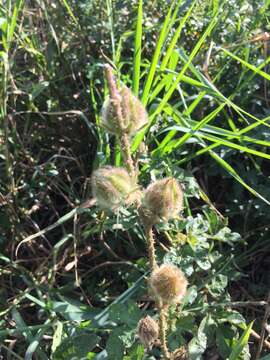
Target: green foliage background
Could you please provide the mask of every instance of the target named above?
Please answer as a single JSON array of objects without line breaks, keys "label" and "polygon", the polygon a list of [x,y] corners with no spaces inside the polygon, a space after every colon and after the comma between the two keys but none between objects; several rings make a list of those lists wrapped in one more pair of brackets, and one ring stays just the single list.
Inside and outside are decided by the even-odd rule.
[{"label": "green foliage background", "polygon": [[[4,0],[0,6],[1,41],[0,46],[1,107],[0,152],[0,282],[0,323],[1,355],[8,359],[154,359],[160,356],[158,349],[147,355],[135,336],[138,321],[145,313],[154,314],[153,304],[147,295],[147,263],[144,237],[133,209],[124,209],[115,216],[103,218],[98,208],[82,206],[91,196],[89,178],[93,169],[105,164],[121,165],[118,145],[99,126],[100,111],[106,91],[103,78],[103,64],[109,61],[113,63],[122,81],[135,90],[147,106],[152,125],[134,139],[134,149],[139,146],[140,181],[146,186],[150,181],[168,175],[175,175],[185,186],[185,208],[182,218],[168,225],[162,224],[155,230],[160,244],[158,256],[181,267],[189,279],[190,288],[182,306],[172,311],[169,342],[171,350],[188,343],[191,359],[207,359],[216,354],[225,359],[253,359],[257,346],[250,330],[260,332],[264,307],[247,304],[251,301],[265,300],[270,283],[269,272],[270,174],[269,159],[269,39],[264,33],[269,31],[269,1],[241,0],[220,1],[144,2],[140,14],[137,1],[92,1]],[[212,40],[213,44],[207,74],[203,67]],[[180,25],[183,29],[174,46],[170,47]],[[139,144],[144,134],[147,152]],[[32,240],[27,237],[46,229]]]}]

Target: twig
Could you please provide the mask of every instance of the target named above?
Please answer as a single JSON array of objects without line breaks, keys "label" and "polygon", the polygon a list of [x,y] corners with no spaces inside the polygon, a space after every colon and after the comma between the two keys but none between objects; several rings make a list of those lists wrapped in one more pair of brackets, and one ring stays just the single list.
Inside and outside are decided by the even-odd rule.
[{"label": "twig", "polygon": [[73,221],[73,241],[74,259],[74,263],[75,279],[75,283],[78,288],[80,285],[80,280],[78,274],[78,261],[77,252],[78,234],[78,215],[79,214],[75,213]]},{"label": "twig", "polygon": [[101,268],[113,265],[125,265],[130,266],[136,268],[136,267],[132,262],[126,261],[106,261],[106,262],[99,264],[93,267],[84,274],[83,274],[82,278],[84,278],[88,276],[90,274]]},{"label": "twig", "polygon": [[[259,334],[252,329],[251,332],[251,334],[255,339],[260,340],[261,340],[261,338]],[[268,348],[269,350],[270,348],[270,342],[269,342],[266,340],[263,341],[264,346]]]},{"label": "twig", "polygon": [[52,230],[61,225],[68,220],[74,217],[75,214],[86,209],[95,205],[96,201],[95,199],[92,199],[85,202],[80,206],[77,207],[66,214],[56,221],[54,224],[50,225],[36,233],[29,236],[22,240],[17,246],[15,251],[15,255],[17,258],[19,249],[20,248],[22,244],[29,242],[34,239],[45,234],[46,233]]},{"label": "twig", "polygon": [[202,307],[199,307],[187,309],[191,312],[198,311],[199,311],[206,308],[219,307],[229,308],[232,307],[239,307],[258,306],[266,306],[268,302],[264,301],[236,301],[238,302],[233,302],[215,303],[206,304]]},{"label": "twig", "polygon": [[105,240],[104,238],[103,229],[103,225],[106,219],[106,215],[105,212],[102,212],[101,214],[99,230],[99,239],[102,245],[112,256],[113,257],[117,260],[122,261],[123,259],[115,253],[115,252],[109,245]]},{"label": "twig", "polygon": [[265,312],[264,317],[262,321],[261,328],[260,339],[256,355],[256,360],[258,360],[260,357],[262,350],[264,342],[266,327],[268,318],[270,314],[270,292],[269,290],[267,301],[267,305],[265,309]]},{"label": "twig", "polygon": [[212,82],[212,81],[209,74],[208,69],[210,61],[210,59],[212,51],[214,44],[214,43],[215,42],[211,41],[209,49],[208,49],[205,61],[203,65],[203,71],[205,75],[210,82]]},{"label": "twig", "polygon": [[1,350],[1,346],[3,348],[15,358],[13,359],[17,358],[15,359],[23,360],[23,358],[18,355],[12,350],[8,347],[3,344],[1,344],[0,347]]}]

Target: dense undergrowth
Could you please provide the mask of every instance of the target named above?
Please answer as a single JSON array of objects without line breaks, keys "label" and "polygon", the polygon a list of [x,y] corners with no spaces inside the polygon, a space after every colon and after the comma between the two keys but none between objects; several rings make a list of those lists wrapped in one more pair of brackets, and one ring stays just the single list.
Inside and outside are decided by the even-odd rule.
[{"label": "dense undergrowth", "polygon": [[103,78],[103,64],[110,62],[122,83],[130,87],[145,105],[149,114],[149,124],[133,138],[133,158],[138,162],[140,184],[145,187],[152,181],[173,175],[184,187],[184,209],[180,217],[167,223],[161,222],[155,228],[158,261],[178,265],[189,280],[188,292],[181,305],[170,310],[168,343],[172,351],[183,345],[188,346],[190,359],[269,359],[269,342],[263,344],[266,302],[270,284],[269,272],[270,176],[269,133],[269,1],[234,0],[226,1],[120,1],[42,1],[4,0],[0,6],[0,104],[1,108],[0,151],[0,346],[3,359],[158,359],[161,355],[158,345],[147,353],[136,337],[138,321],[146,314],[157,316],[153,300],[147,292],[148,263],[145,237],[134,208],[125,208],[114,214],[106,214],[93,205],[90,178],[93,170],[105,165],[122,165],[119,143],[100,126],[100,111],[108,90]]}]

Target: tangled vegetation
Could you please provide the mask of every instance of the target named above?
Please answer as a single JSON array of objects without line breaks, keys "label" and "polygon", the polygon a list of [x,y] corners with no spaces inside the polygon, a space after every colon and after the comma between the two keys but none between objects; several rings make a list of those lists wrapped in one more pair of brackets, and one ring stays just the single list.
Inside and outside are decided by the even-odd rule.
[{"label": "tangled vegetation", "polygon": [[123,1],[47,0],[3,0],[0,6],[0,120],[0,354],[3,359],[102,360],[207,359],[240,359],[269,360],[270,260],[269,226],[270,222],[269,109],[269,0],[233,0]]}]

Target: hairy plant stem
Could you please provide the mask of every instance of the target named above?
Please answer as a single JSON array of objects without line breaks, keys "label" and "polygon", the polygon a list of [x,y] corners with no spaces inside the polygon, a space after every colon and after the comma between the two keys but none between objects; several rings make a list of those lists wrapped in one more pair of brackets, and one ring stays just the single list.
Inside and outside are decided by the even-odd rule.
[{"label": "hairy plant stem", "polygon": [[[156,300],[156,304],[158,308],[159,312],[159,333],[161,344],[162,350],[164,357],[165,360],[170,359],[170,354],[167,345],[166,335],[167,323],[167,311],[168,307],[164,305],[163,305],[161,300]],[[153,272],[157,267],[156,257],[155,252],[155,242],[152,228],[153,226],[151,222],[147,222],[147,220],[141,215],[144,222],[145,236],[146,234],[148,253],[150,268],[151,272]]]},{"label": "hairy plant stem", "polygon": [[[105,67],[105,74],[107,81],[110,95],[110,99],[115,112],[119,127],[120,131],[119,139],[124,162],[128,172],[134,178],[136,178],[136,172],[133,160],[131,154],[131,147],[129,137],[125,130],[124,124],[123,113],[125,109],[121,109],[121,97],[118,91],[117,86],[115,80],[113,76],[113,71],[111,67],[107,64]],[[143,211],[140,215],[142,221],[144,225],[145,234],[147,242],[148,254],[151,273],[157,268],[157,266],[155,251],[155,242],[152,229],[153,225],[143,214]],[[164,359],[170,359],[170,354],[167,345],[166,337],[167,321],[167,307],[163,305],[161,301],[157,301],[157,305],[159,310],[159,325],[160,337],[162,349],[164,355]]]},{"label": "hairy plant stem", "polygon": [[167,327],[167,306],[164,306],[160,300],[159,303],[159,327],[161,346],[164,357],[164,359],[169,360],[170,358],[170,354],[167,345],[166,335]]},{"label": "hairy plant stem", "polygon": [[132,177],[134,178],[136,177],[136,173],[133,160],[132,161],[131,151],[131,147],[128,135],[127,134],[123,132],[122,137],[121,135],[120,140],[121,148],[124,160],[127,170]]},{"label": "hairy plant stem", "polygon": [[136,174],[134,163],[131,156],[131,147],[128,135],[125,130],[124,122],[123,117],[123,113],[121,107],[121,97],[118,91],[116,82],[113,75],[113,71],[110,65],[106,64],[105,67],[105,75],[107,80],[110,96],[111,101],[117,118],[119,127],[121,131],[121,135],[119,137],[121,148],[122,153],[126,168],[131,176],[135,178]]},{"label": "hairy plant stem", "polygon": [[151,273],[152,272],[156,269],[157,266],[155,252],[155,242],[153,234],[152,225],[145,225],[145,233],[147,241],[148,254],[150,266]]}]

